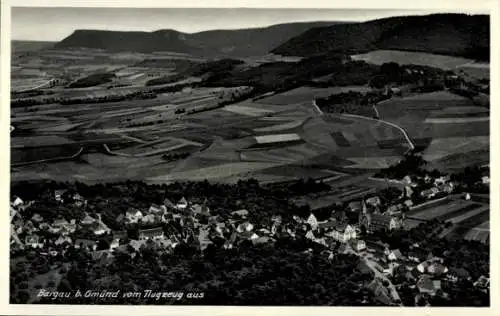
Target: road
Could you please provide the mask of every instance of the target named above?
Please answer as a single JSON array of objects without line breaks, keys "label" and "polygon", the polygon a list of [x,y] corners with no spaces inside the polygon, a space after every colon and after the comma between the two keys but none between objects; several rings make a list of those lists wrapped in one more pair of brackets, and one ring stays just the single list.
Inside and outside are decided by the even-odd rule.
[{"label": "road", "polygon": [[358,255],[364,262],[374,273],[374,277],[382,280],[382,282],[385,281],[389,284],[387,287],[388,288],[393,301],[400,301],[400,297],[394,285],[388,277],[386,276],[376,268],[378,265],[373,259],[373,255],[367,252],[365,256],[361,256],[356,252],[350,249],[349,253],[353,254]]},{"label": "road", "polygon": [[374,273],[376,278],[379,278],[383,280],[381,281],[387,281],[389,285],[388,284],[388,288],[390,291],[391,296],[393,300],[394,301],[400,301],[400,297],[393,283],[383,273],[379,271],[376,267],[378,264],[373,260],[373,256],[371,254],[367,254],[363,259],[363,260],[367,266],[371,268]]}]

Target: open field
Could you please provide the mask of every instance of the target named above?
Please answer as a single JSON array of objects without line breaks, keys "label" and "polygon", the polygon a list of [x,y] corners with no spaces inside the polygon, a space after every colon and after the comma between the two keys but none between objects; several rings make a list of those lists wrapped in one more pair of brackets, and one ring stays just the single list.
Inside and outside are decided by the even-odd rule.
[{"label": "open field", "polygon": [[447,200],[445,204],[439,205],[434,204],[427,208],[420,209],[418,212],[412,212],[412,215],[407,215],[413,219],[423,220],[421,221],[436,219],[441,221],[445,221],[468,213],[482,206],[480,204],[458,200]]},{"label": "open field", "polygon": [[324,88],[306,87],[302,87],[291,90],[258,100],[257,103],[266,104],[273,104],[280,105],[295,104],[313,102],[311,101],[318,98],[322,98],[338,93],[351,91],[366,92],[372,90],[366,86],[347,86],[345,87],[334,87]]},{"label": "open field", "polygon": [[395,62],[401,65],[406,64],[411,64],[434,67],[449,70],[462,70],[469,75],[478,78],[489,78],[489,64],[481,63],[477,63],[470,59],[465,58],[418,52],[414,52],[391,50],[376,50],[371,52],[363,54],[353,55],[350,57],[354,60],[362,60],[374,64],[379,65],[390,62]]}]

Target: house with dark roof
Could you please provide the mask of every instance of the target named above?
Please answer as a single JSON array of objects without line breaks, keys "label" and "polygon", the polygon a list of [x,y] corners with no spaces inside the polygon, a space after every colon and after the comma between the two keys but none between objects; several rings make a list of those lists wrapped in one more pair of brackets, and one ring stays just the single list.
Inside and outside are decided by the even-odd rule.
[{"label": "house with dark roof", "polygon": [[164,233],[163,227],[155,227],[157,228],[139,230],[139,234],[138,232],[139,238],[141,240],[154,239],[158,238],[162,238],[165,236]]},{"label": "house with dark roof", "polygon": [[74,243],[74,247],[78,249],[86,249],[91,251],[95,251],[97,248],[97,241],[93,240],[85,239],[76,239]]},{"label": "house with dark roof", "polygon": [[379,214],[373,213],[368,220],[368,230],[372,231],[385,230],[395,230],[403,228],[403,221],[402,217],[398,216],[393,216],[386,214]]},{"label": "house with dark roof", "polygon": [[465,269],[461,267],[460,268],[450,267],[446,275],[446,279],[451,282],[457,282],[460,280],[470,280],[471,278],[470,273]]},{"label": "house with dark roof", "polygon": [[353,201],[349,203],[348,204],[348,209],[352,212],[358,212],[362,210],[362,202],[360,201]]},{"label": "house with dark roof", "polygon": [[435,279],[428,275],[422,275],[416,285],[420,292],[421,293],[425,293],[431,295],[435,295],[437,291],[441,289],[441,280]]},{"label": "house with dark roof", "polygon": [[385,287],[379,279],[374,279],[367,287],[368,290],[372,292],[376,300],[386,305],[390,305],[392,302],[390,295],[389,289]]}]

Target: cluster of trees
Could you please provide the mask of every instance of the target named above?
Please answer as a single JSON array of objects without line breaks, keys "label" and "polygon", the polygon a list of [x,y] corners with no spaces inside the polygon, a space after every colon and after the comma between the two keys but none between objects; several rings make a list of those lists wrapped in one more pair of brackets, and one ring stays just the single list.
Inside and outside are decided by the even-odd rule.
[{"label": "cluster of trees", "polygon": [[298,62],[275,62],[267,63],[247,69],[234,69],[230,71],[216,73],[212,75],[205,80],[204,85],[209,86],[238,86],[249,85],[253,87],[260,93],[264,93],[272,91],[286,91],[307,84],[314,84],[312,79],[331,74],[333,76],[328,84],[333,85],[353,85],[366,84],[378,67],[370,65],[361,61],[349,61],[347,56],[340,54],[323,54],[323,55],[306,58]]},{"label": "cluster of trees", "polygon": [[364,93],[353,91],[349,91],[331,95],[325,98],[316,99],[316,103],[321,110],[328,113],[347,113],[367,116],[371,117],[375,115],[372,105],[386,99],[390,98],[390,97],[377,92],[372,92]]},{"label": "cluster of trees", "polygon": [[108,290],[137,291],[152,290],[153,292],[178,291],[204,294],[195,299],[184,296],[181,300],[169,299],[125,298],[121,297],[104,299],[76,298],[52,300],[42,298],[38,303],[75,304],[137,304],[240,305],[330,305],[349,306],[376,305],[370,292],[362,286],[371,279],[371,274],[365,274],[355,268],[360,260],[354,255],[338,255],[331,260],[319,253],[304,253],[306,244],[287,239],[277,240],[277,245],[265,245],[253,246],[250,242],[236,249],[224,250],[210,245],[202,254],[187,246],[176,247],[173,254],[162,253],[153,247],[146,247],[136,252],[135,258],[130,257],[132,250],[116,253],[113,262],[107,265],[89,260],[84,254],[77,252],[72,256],[71,267],[58,286],[58,291],[91,290],[104,289]]},{"label": "cluster of trees", "polygon": [[115,74],[111,73],[95,73],[83,78],[77,80],[71,83],[66,87],[71,88],[80,88],[91,87],[111,82],[115,76]]},{"label": "cluster of trees", "polygon": [[419,176],[423,176],[426,171],[423,168],[427,163],[420,154],[418,154],[411,152],[404,155],[403,159],[398,163],[387,168],[379,170],[374,176],[379,178],[402,179],[408,175],[412,176],[415,175]]},{"label": "cluster of trees", "polygon": [[132,100],[145,99],[153,99],[157,97],[156,93],[151,91],[139,91],[126,94],[118,94],[114,95],[112,94],[104,96],[98,97],[87,97],[83,98],[79,97],[75,98],[54,97],[35,99],[32,98],[22,99],[11,100],[11,107],[25,107],[48,104],[57,103],[65,105],[80,104],[102,103],[115,102],[119,102]]},{"label": "cluster of trees", "polygon": [[148,80],[145,85],[147,86],[151,86],[167,84],[173,83],[179,81],[180,81],[186,78],[184,75],[178,74],[173,74],[175,75],[163,76],[161,77]]},{"label": "cluster of trees", "polygon": [[410,64],[400,65],[395,62],[389,62],[381,65],[377,73],[370,81],[370,86],[380,89],[389,84],[404,85],[416,85],[415,92],[428,92],[442,90],[444,87],[445,72],[441,69],[428,66]]}]

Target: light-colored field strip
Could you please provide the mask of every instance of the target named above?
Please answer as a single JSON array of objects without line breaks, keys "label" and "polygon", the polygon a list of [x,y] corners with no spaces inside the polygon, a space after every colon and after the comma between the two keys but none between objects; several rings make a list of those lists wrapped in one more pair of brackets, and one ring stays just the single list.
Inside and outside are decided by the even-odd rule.
[{"label": "light-colored field strip", "polygon": [[272,167],[279,165],[279,163],[253,162],[234,162],[236,163],[223,164],[221,165],[203,168],[186,171],[174,172],[160,176],[149,178],[145,180],[148,182],[158,183],[178,180],[189,180],[193,181],[197,180],[212,179],[223,178],[238,174],[249,172]]},{"label": "light-colored field strip", "polygon": [[301,126],[304,121],[305,120],[298,120],[290,122],[281,124],[279,124],[260,128],[252,129],[256,132],[270,132],[291,129]]},{"label": "light-colored field strip", "polygon": [[424,123],[435,124],[441,124],[460,123],[481,122],[485,122],[490,120],[490,118],[488,117],[467,117],[463,118],[427,118],[424,122]]},{"label": "light-colored field strip", "polygon": [[489,136],[474,136],[472,137],[460,137],[438,138],[433,139],[429,145],[426,149],[424,153],[424,158],[428,161],[439,159],[450,155],[457,152],[467,152],[481,149],[485,147],[489,147]]},{"label": "light-colored field strip", "polygon": [[302,139],[299,135],[295,133],[290,133],[292,134],[283,134],[269,135],[255,136],[256,141],[260,144],[265,144],[279,142],[296,141]]},{"label": "light-colored field strip", "polygon": [[229,111],[234,113],[239,114],[250,116],[263,116],[267,114],[274,113],[274,111],[271,111],[263,109],[256,108],[240,105],[228,105],[230,106],[223,107],[223,110]]}]

